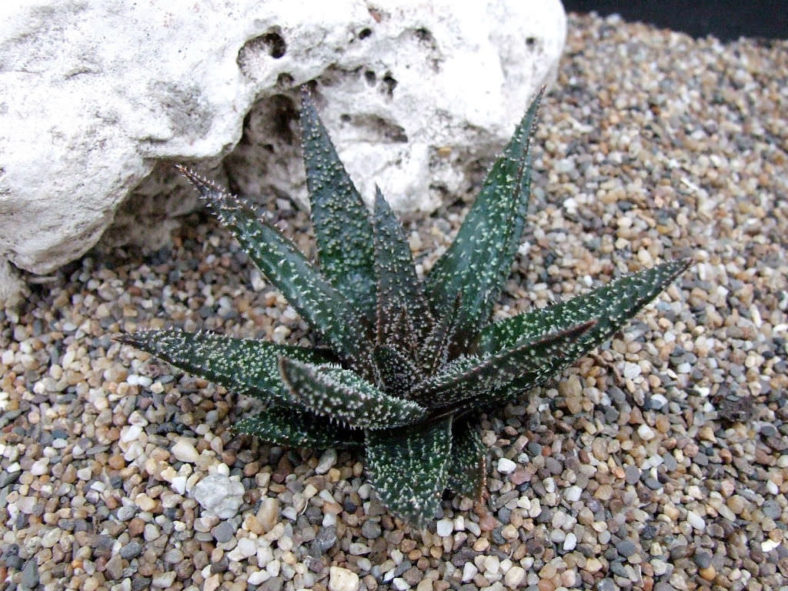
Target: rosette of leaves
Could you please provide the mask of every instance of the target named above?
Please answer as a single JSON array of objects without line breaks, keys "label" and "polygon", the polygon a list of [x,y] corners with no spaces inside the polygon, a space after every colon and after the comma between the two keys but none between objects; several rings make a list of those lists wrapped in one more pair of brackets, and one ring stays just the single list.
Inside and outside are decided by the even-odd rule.
[{"label": "rosette of leaves", "polygon": [[302,142],[318,253],[318,263],[310,262],[293,243],[239,199],[188,170],[180,167],[224,226],[229,228],[256,265],[312,328],[322,347],[310,348],[173,329],[141,332],[121,340],[235,392],[262,399],[265,409],[236,423],[235,430],[278,445],[312,447],[363,446],[368,476],[384,505],[407,522],[421,527],[435,517],[444,489],[480,499],[486,481],[485,449],[478,430],[481,412],[513,401],[607,339],[686,267],[686,261],[669,262],[616,280],[583,296],[492,323],[492,309],[513,263],[521,237],[529,198],[531,134],[541,94],[533,101],[500,158],[494,164],[454,240],[423,281],[417,275],[405,233],[379,189],[370,213],[341,163],[307,91],[303,91],[301,113]]}]

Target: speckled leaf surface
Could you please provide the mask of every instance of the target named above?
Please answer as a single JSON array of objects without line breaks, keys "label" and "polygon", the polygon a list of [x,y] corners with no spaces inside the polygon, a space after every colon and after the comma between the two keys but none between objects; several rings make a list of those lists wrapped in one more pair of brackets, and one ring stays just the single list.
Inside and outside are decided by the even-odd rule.
[{"label": "speckled leaf surface", "polygon": [[459,403],[469,399],[479,397],[503,387],[522,375],[537,372],[543,367],[551,365],[555,359],[561,358],[564,352],[585,333],[592,329],[595,323],[591,320],[559,331],[551,332],[534,339],[519,343],[516,347],[485,357],[470,357],[460,358],[444,367],[436,374],[415,387],[412,398],[432,408],[439,408]]},{"label": "speckled leaf surface", "polygon": [[120,337],[120,341],[152,354],[183,370],[216,382],[235,392],[244,394],[268,401],[278,400],[288,402],[295,402],[281,378],[277,361],[282,356],[315,363],[325,362],[324,357],[311,349],[249,339],[238,339],[204,332],[192,333],[176,329],[158,331],[144,331]]},{"label": "speckled leaf surface", "polygon": [[449,468],[448,488],[460,494],[476,500],[480,500],[486,484],[486,447],[482,441],[476,421],[470,420],[459,420],[453,425],[451,460]]},{"label": "speckled leaf surface", "polygon": [[452,419],[449,417],[440,421],[401,429],[381,431],[367,431],[366,436],[366,464],[370,479],[384,504],[394,513],[414,526],[423,527],[433,518],[439,507],[443,491],[447,485],[452,446]]},{"label": "speckled leaf surface", "polygon": [[529,147],[531,131],[538,108],[541,93],[531,105],[499,160],[494,164],[452,244],[431,270],[427,280],[427,291],[434,310],[440,315],[449,311],[457,293],[462,295],[457,321],[457,330],[463,341],[471,340],[488,320],[494,303],[510,270],[521,236],[528,203],[530,179],[530,160]]},{"label": "speckled leaf surface", "polygon": [[280,370],[283,379],[289,388],[293,398],[310,411],[320,416],[325,416],[356,429],[386,429],[416,422],[425,416],[427,410],[414,402],[394,397],[383,392],[351,371],[337,367],[319,366],[282,357],[280,361]]},{"label": "speckled leaf surface", "polygon": [[546,308],[539,309],[491,324],[483,330],[479,340],[479,350],[484,353],[494,354],[542,334],[564,330],[568,327],[593,319],[597,320],[595,326],[574,343],[554,364],[556,368],[572,362],[606,340],[627,321],[654,298],[690,264],[687,260],[677,260],[616,279],[607,284],[588,293]]},{"label": "speckled leaf surface", "polygon": [[373,219],[374,235],[375,269],[378,283],[377,324],[378,344],[399,344],[402,339],[399,317],[400,309],[404,308],[418,340],[424,339],[431,329],[432,319],[422,286],[417,276],[411,252],[402,227],[378,188],[376,194]]},{"label": "speckled leaf surface", "polygon": [[373,230],[368,210],[338,156],[331,140],[318,115],[309,92],[305,89],[302,93],[301,125],[302,131],[302,143],[311,208],[311,214],[315,229],[320,267],[333,285],[372,323],[375,319],[376,301],[376,279],[374,269]]},{"label": "speckled leaf surface", "polygon": [[420,376],[418,369],[408,356],[395,347],[383,345],[379,345],[374,348],[373,356],[386,389],[386,391],[397,397],[406,397],[411,389]]},{"label": "speckled leaf surface", "polygon": [[355,362],[366,358],[371,347],[363,330],[363,326],[348,300],[324,278],[322,274],[303,255],[292,242],[264,220],[259,220],[251,209],[235,197],[189,171],[182,169],[224,225],[230,228],[241,245],[260,270],[282,293],[287,300],[318,333],[331,343],[336,351]]},{"label": "speckled leaf surface", "polygon": [[363,433],[344,428],[325,419],[287,407],[274,406],[264,411],[243,419],[231,428],[236,432],[254,436],[264,441],[278,445],[298,447],[310,447],[318,449],[324,449],[332,447],[344,447],[360,445],[363,441]]}]

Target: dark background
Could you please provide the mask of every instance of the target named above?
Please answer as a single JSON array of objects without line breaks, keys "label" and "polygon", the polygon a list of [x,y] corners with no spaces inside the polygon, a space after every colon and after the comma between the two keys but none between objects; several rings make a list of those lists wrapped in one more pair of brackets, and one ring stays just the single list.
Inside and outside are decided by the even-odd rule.
[{"label": "dark background", "polygon": [[566,12],[596,12],[601,15],[620,14],[626,21],[639,21],[700,37],[711,35],[723,41],[735,40],[743,36],[770,39],[788,39],[788,0],[582,0],[563,0]]}]

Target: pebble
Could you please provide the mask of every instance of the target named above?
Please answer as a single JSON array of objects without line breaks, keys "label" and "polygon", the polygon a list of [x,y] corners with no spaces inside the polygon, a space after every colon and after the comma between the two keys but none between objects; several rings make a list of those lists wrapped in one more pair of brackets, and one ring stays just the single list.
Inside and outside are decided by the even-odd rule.
[{"label": "pebble", "polygon": [[436,531],[437,535],[441,537],[445,537],[450,536],[454,528],[454,522],[450,519],[442,519],[437,521],[436,526]]},{"label": "pebble", "polygon": [[171,452],[177,460],[183,462],[195,463],[199,460],[200,454],[189,439],[181,438],[171,447]]},{"label": "pebble", "polygon": [[497,469],[499,473],[504,474],[508,474],[513,473],[517,466],[513,461],[506,458],[500,458],[497,463]]},{"label": "pebble", "polygon": [[245,490],[241,483],[225,475],[216,473],[209,475],[198,482],[194,488],[192,494],[194,498],[209,514],[213,514],[222,519],[229,519],[236,515],[242,503]]},{"label": "pebble", "polygon": [[345,568],[336,566],[331,566],[329,570],[329,581],[328,585],[329,591],[357,591],[360,587],[360,580],[357,574]]}]

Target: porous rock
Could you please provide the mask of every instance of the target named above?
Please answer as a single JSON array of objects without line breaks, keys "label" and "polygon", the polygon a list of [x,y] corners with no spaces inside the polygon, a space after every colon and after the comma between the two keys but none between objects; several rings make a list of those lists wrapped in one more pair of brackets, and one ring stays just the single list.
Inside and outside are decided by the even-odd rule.
[{"label": "porous rock", "polygon": [[0,96],[0,295],[9,302],[21,287],[6,263],[39,275],[49,273],[86,252],[114,222],[111,240],[155,246],[165,244],[174,217],[195,207],[194,193],[177,180],[169,162],[191,162],[242,193],[263,198],[285,195],[304,201],[304,174],[297,154],[297,87],[313,79],[319,107],[345,164],[367,198],[374,182],[380,183],[396,209],[432,209],[442,193],[466,189],[479,163],[497,154],[534,92],[553,76],[565,37],[565,15],[559,0],[531,3],[513,0],[466,3],[380,0],[372,6],[358,0],[288,2],[231,0],[213,8],[204,3],[118,3],[107,0],[73,3],[44,0],[33,3],[5,3],[0,10]]}]

